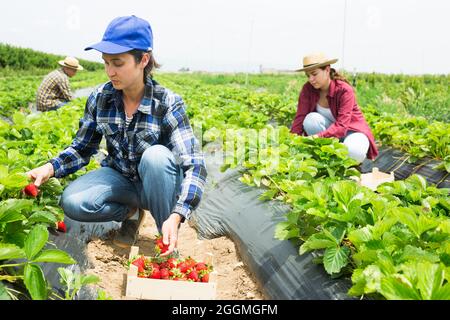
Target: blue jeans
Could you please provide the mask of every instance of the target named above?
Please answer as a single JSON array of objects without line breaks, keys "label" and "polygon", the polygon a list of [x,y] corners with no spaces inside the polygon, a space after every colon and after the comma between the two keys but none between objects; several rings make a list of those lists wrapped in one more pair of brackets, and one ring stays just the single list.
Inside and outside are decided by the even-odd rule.
[{"label": "blue jeans", "polygon": [[[360,132],[348,131],[347,135],[342,139],[340,140],[343,144],[347,146],[350,158],[354,159],[360,163],[363,162],[366,157],[369,147],[369,142],[368,137],[364,134]],[[328,119],[320,114],[316,112],[312,112],[306,115],[304,120],[303,125],[305,132],[309,135],[314,135],[326,130],[333,122]]]},{"label": "blue jeans", "polygon": [[125,220],[130,209],[138,207],[150,211],[156,223],[159,232],[161,232],[162,223],[168,218],[176,204],[180,191],[183,174],[180,166],[176,164],[175,157],[169,149],[161,145],[154,145],[145,150],[138,166],[139,181],[133,182],[114,169],[105,167],[89,172],[72,182],[63,192],[60,203],[66,215],[71,219],[84,222],[102,222],[115,221],[120,222]]}]

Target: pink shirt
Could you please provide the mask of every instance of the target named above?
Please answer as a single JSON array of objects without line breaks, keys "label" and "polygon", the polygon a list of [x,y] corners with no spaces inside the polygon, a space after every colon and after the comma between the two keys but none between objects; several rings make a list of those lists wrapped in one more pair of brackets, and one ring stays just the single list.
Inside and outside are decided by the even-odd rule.
[{"label": "pink shirt", "polygon": [[[329,88],[329,92],[326,98],[332,114],[336,120],[327,130],[319,133],[318,136],[323,137],[335,137],[339,139],[345,137],[348,131],[352,131],[364,133],[368,137],[370,144],[367,156],[370,159],[375,159],[378,153],[374,137],[359,107],[356,102],[355,95],[352,87],[344,81],[336,80],[332,80]],[[314,88],[309,82],[306,82],[300,93],[297,112],[291,128],[291,132],[301,135],[306,135],[303,129],[303,122],[307,114],[316,111],[316,106],[320,97],[319,90]]]}]

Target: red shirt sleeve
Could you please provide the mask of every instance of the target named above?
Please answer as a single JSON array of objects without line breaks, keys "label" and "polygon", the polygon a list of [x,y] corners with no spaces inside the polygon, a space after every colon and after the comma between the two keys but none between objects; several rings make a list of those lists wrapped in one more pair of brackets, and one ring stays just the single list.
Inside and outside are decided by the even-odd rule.
[{"label": "red shirt sleeve", "polygon": [[351,123],[352,115],[356,102],[355,96],[353,90],[345,90],[336,102],[337,109],[336,112],[337,115],[336,120],[333,124],[324,131],[320,132],[317,136],[326,138],[333,137],[340,138],[344,137],[347,133],[350,123]]},{"label": "red shirt sleeve", "polygon": [[304,85],[300,93],[298,102],[297,111],[291,129],[291,133],[295,133],[299,135],[304,135],[303,127],[303,123],[306,116],[309,112],[309,102],[310,96],[307,89],[306,85]]}]

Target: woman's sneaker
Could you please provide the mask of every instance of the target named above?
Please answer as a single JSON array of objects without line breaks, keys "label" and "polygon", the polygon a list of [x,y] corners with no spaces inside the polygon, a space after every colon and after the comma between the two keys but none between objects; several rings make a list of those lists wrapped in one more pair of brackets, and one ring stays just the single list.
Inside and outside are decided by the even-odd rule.
[{"label": "woman's sneaker", "polygon": [[130,211],[130,212],[126,219],[122,222],[122,226],[114,236],[113,243],[118,246],[124,248],[128,248],[134,245],[136,242],[140,227],[141,227],[144,221],[145,213],[144,209],[139,209],[139,214],[138,219],[129,219],[135,214],[136,210],[135,209]]}]

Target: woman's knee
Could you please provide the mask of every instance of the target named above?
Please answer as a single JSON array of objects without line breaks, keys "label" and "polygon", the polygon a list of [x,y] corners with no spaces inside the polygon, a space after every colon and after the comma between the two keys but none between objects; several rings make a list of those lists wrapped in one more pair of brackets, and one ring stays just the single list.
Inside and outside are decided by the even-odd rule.
[{"label": "woman's knee", "polygon": [[324,130],[325,128],[325,124],[324,117],[320,114],[316,112],[312,112],[308,114],[307,114],[305,118],[303,123],[303,127],[305,131],[308,135],[313,135],[318,133]]},{"label": "woman's knee", "polygon": [[166,147],[162,145],[153,145],[145,150],[142,155],[140,163],[138,168],[140,175],[145,170],[153,169],[158,170],[162,169],[168,166],[174,165],[175,161],[175,158],[172,152]]},{"label": "woman's knee", "polygon": [[365,160],[369,147],[369,141],[366,135],[362,133],[356,132],[351,134],[345,139],[343,143],[348,147],[348,153],[349,157],[355,160],[359,163],[363,162]]},{"label": "woman's knee", "polygon": [[69,189],[70,188],[66,188],[61,196],[60,203],[65,215],[74,220],[79,221],[83,221],[82,217],[83,215],[81,208],[82,208],[85,201],[84,196],[80,193],[71,193]]}]

